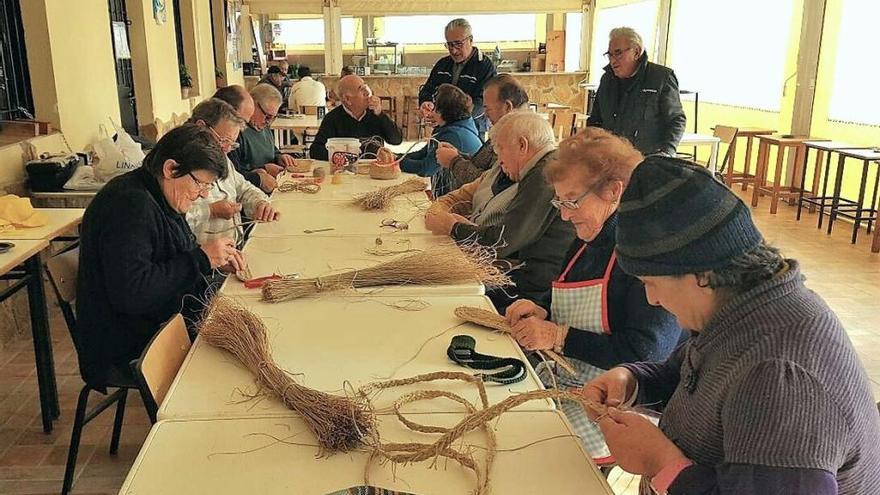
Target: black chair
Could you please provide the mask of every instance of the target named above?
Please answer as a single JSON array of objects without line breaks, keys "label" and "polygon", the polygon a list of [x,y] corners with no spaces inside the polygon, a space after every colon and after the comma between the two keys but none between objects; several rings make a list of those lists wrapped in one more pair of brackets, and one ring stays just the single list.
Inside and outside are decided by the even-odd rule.
[{"label": "black chair", "polygon": [[[72,431],[62,490],[62,495],[67,495],[72,487],[82,430],[84,426],[112,405],[116,403],[116,411],[109,452],[117,455],[128,390],[139,388],[131,370],[118,368],[110,371],[106,388],[86,382],[79,394]],[[76,297],[76,284],[78,269],[79,246],[75,244],[49,259],[46,264],[46,272],[57,299],[78,355],[83,353],[77,337],[76,320],[72,305]],[[99,403],[87,410],[89,395],[93,390],[106,395]],[[156,417],[154,412],[150,418]]]}]

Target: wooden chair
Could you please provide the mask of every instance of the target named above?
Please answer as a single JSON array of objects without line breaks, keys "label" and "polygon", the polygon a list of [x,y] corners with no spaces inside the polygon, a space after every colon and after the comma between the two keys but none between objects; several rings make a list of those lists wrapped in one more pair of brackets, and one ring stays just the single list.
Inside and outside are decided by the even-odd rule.
[{"label": "wooden chair", "polygon": [[400,127],[405,140],[412,139],[411,135],[414,127],[416,131],[416,138],[421,140],[424,136],[426,127],[421,117],[419,107],[418,96],[412,96],[408,95],[404,97],[404,101],[401,118]]},{"label": "wooden chair", "polygon": [[[115,403],[116,412],[110,445],[110,454],[117,454],[128,389],[138,388],[132,376],[127,376],[123,373],[113,373],[104,386],[96,386],[86,382],[79,395],[74,421],[61,494],[66,495],[71,491],[82,430],[86,424]],[[79,260],[79,245],[72,245],[46,262],[46,273],[57,298],[64,318],[70,332],[77,353],[81,354],[83,350],[78,338],[73,304],[76,298],[76,284]],[[92,390],[108,396],[87,412],[88,399]],[[116,389],[108,394],[107,389]]]},{"label": "wooden chair", "polygon": [[576,112],[569,109],[555,109],[549,111],[549,121],[558,142],[576,133]]},{"label": "wooden chair", "polygon": [[733,159],[735,152],[735,145],[738,129],[735,127],[720,125],[716,125],[713,131],[713,136],[720,138],[720,145],[726,145],[726,149],[720,163],[716,165],[716,175],[721,179],[729,186],[732,184],[734,170]]},{"label": "wooden chair", "polygon": [[300,112],[301,114],[310,115],[317,115],[317,108],[319,107],[312,105],[301,105],[300,108]]},{"label": "wooden chair", "polygon": [[140,358],[132,363],[132,369],[151,422],[156,423],[156,414],[181,366],[191,346],[190,340],[185,323],[181,314],[177,314],[156,334],[143,352]]},{"label": "wooden chair", "polygon": [[379,96],[383,112],[388,113],[392,120],[400,127],[400,122],[398,122],[398,116],[397,109],[396,98],[391,96]]}]

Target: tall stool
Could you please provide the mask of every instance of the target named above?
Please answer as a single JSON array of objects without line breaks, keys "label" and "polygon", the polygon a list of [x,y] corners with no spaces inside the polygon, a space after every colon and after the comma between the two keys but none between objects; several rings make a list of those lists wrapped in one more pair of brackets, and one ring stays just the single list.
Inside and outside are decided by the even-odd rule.
[{"label": "tall stool", "polygon": [[[833,153],[843,149],[858,149],[858,146],[836,141],[805,141],[804,146],[804,171],[801,177],[801,185],[799,193],[796,219],[800,221],[803,207],[807,205],[811,212],[817,207],[819,211],[817,228],[821,229],[826,211],[830,209],[833,197],[828,194],[828,185],[830,177],[830,166]],[[816,157],[814,166],[812,187],[809,196],[805,195],[806,179],[809,166],[809,150],[816,150]],[[818,193],[820,179],[822,183],[821,194]],[[824,170],[822,170],[822,158],[825,158]]]},{"label": "tall stool", "polygon": [[[880,184],[880,166],[875,176],[871,205],[868,209],[863,206],[869,173],[870,164],[878,165],[880,161],[880,152],[872,149],[845,149],[837,151],[839,156],[836,179],[829,218],[827,233],[831,234],[834,220],[839,216],[852,219],[854,223],[851,243],[856,242],[859,229],[862,221],[868,221],[868,233],[870,233],[877,210],[876,206],[878,191],[878,184]],[[840,197],[846,158],[850,158],[862,161],[863,167],[858,198],[854,201],[847,201]]]},{"label": "tall stool", "polygon": [[410,139],[412,138],[410,130],[412,124],[414,124],[417,130],[417,138],[420,139],[423,137],[425,127],[420,115],[419,110],[418,96],[412,96],[408,95],[404,97],[404,104],[401,128],[404,139]]},{"label": "tall stool", "polygon": [[398,120],[397,101],[395,97],[391,96],[379,96],[380,101],[382,110],[388,113],[392,120],[400,127]]},{"label": "tall stool", "polygon": [[[746,190],[749,184],[754,183],[755,175],[751,174],[752,150],[752,146],[753,138],[762,135],[770,135],[776,132],[776,130],[764,128],[752,127],[737,127],[737,132],[730,146],[729,159],[729,163],[725,177],[725,181],[731,188],[734,183],[742,183],[742,190]],[[736,144],[739,137],[746,138],[746,145],[745,158],[743,168],[743,172],[738,174],[735,170]]]},{"label": "tall stool", "polygon": [[[798,195],[796,184],[800,183],[801,166],[803,162],[804,142],[812,138],[806,137],[774,135],[757,135],[759,141],[758,160],[754,183],[754,189],[752,197],[752,207],[757,206],[761,195],[771,195],[770,213],[775,214],[778,209],[778,203],[780,198],[795,200]],[[789,174],[789,185],[784,187],[782,174],[784,167],[785,150],[794,153],[793,168]],[[773,182],[768,182],[769,155],[771,146],[777,146],[776,163]]]},{"label": "tall stool", "polygon": [[[877,214],[875,218],[875,226],[871,250],[874,254],[880,252],[880,227],[880,210],[879,208]],[[880,409],[880,404],[878,404],[878,409]]]}]

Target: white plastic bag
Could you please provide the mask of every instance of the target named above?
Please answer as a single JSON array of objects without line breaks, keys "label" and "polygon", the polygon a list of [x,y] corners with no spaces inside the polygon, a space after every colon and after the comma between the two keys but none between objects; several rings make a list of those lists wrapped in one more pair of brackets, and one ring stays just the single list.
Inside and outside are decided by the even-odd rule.
[{"label": "white plastic bag", "polygon": [[135,142],[125,130],[114,123],[117,136],[115,143],[102,124],[100,127],[104,136],[93,145],[99,160],[94,169],[95,177],[102,182],[107,182],[115,177],[140,167],[145,156],[140,144]]},{"label": "white plastic bag", "polygon": [[63,187],[66,190],[81,191],[98,191],[105,183],[98,180],[95,175],[94,168],[88,165],[80,165],[74,172],[71,178],[65,183]]}]

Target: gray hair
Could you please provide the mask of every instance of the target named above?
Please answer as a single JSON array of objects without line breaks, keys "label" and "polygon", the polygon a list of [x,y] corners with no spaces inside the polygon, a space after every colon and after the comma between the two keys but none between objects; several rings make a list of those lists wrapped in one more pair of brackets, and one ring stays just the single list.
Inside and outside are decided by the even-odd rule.
[{"label": "gray hair", "polygon": [[555,135],[549,122],[538,113],[526,111],[519,111],[506,114],[489,130],[489,139],[494,143],[503,142],[507,144],[521,137],[526,138],[530,148],[541,149],[550,146],[555,146]]},{"label": "gray hair", "polygon": [[609,41],[614,39],[621,38],[626,39],[632,47],[637,47],[640,53],[644,50],[644,46],[642,38],[632,27],[618,27],[611,30],[609,34]]},{"label": "gray hair", "polygon": [[209,126],[214,127],[223,121],[228,121],[240,127],[244,126],[245,122],[230,104],[218,98],[210,98],[199,103],[193,110],[189,122],[194,123],[200,120]]},{"label": "gray hair", "polygon": [[708,287],[718,292],[724,297],[734,297],[749,291],[765,281],[770,280],[785,267],[785,261],[778,248],[762,243],[750,251],[731,259],[726,267],[697,275],[698,282],[701,286]]},{"label": "gray hair", "polygon": [[444,33],[448,32],[453,29],[460,28],[464,28],[468,36],[472,36],[472,28],[470,24],[466,19],[462,18],[457,18],[450,21],[446,26],[444,30]]},{"label": "gray hair", "polygon": [[251,96],[257,105],[275,105],[280,106],[282,102],[282,94],[273,86],[271,84],[261,83],[253,87],[250,92]]}]

